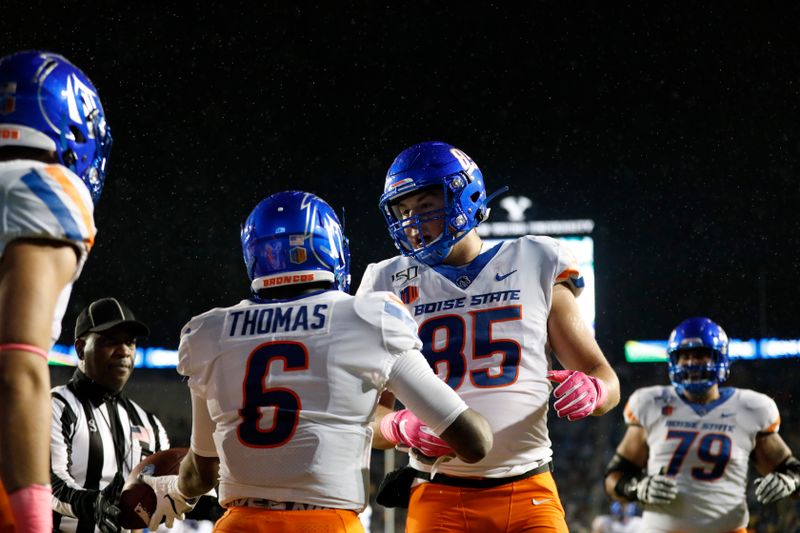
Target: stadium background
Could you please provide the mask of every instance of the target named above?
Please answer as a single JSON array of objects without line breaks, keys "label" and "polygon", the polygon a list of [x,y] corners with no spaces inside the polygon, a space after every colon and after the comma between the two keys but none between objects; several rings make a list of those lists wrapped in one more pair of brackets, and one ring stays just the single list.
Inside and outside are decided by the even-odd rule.
[{"label": "stadium background", "polygon": [[[355,288],[367,263],[395,253],[376,207],[386,169],[400,149],[420,140],[441,139],[460,147],[477,161],[491,190],[506,184],[535,203],[527,213],[537,220],[583,218],[594,219],[598,341],[621,375],[624,399],[638,386],[666,381],[664,366],[625,364],[622,349],[626,339],[662,339],[679,320],[697,313],[713,317],[735,338],[800,338],[798,320],[799,171],[798,70],[800,55],[797,5],[736,7],[707,3],[662,2],[648,7],[532,3],[513,9],[493,3],[474,10],[457,3],[314,3],[260,6],[246,2],[171,8],[156,3],[26,2],[3,2],[0,54],[33,47],[63,53],[87,72],[100,90],[115,140],[107,185],[97,209],[98,242],[75,289],[61,341],[69,344],[71,326],[80,309],[97,297],[113,295],[125,300],[153,331],[148,344],[175,347],[181,324],[209,307],[229,305],[247,294],[239,243],[239,225],[256,202],[271,192],[288,188],[307,189],[346,209]],[[550,423],[556,452],[556,476],[575,532],[607,505],[600,484],[601,471],[621,433],[621,409],[606,417],[578,424]],[[799,452],[796,360],[735,364],[732,383],[773,394],[782,410],[784,437]],[[162,414],[179,443],[188,436],[188,395],[170,371],[141,370],[131,379],[130,393]],[[769,521],[794,520],[797,506],[790,501],[778,509],[754,509],[765,532]],[[64,370],[54,370],[54,380],[65,379]],[[785,522],[772,531],[794,531]]]}]

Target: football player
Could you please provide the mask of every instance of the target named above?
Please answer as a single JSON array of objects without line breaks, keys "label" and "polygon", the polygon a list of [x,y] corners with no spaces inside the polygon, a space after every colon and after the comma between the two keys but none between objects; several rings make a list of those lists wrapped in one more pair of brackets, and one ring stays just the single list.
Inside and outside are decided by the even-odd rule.
[{"label": "football player", "polygon": [[193,319],[182,329],[178,371],[189,378],[193,407],[191,450],[181,465],[181,475],[146,478],[158,494],[158,507],[149,524],[154,530],[164,516],[169,526],[176,515],[190,508],[193,497],[208,491],[219,475],[219,500],[228,511],[215,525],[215,531],[281,532],[298,531],[364,532],[357,515],[367,505],[371,435],[370,422],[382,390],[389,388],[408,406],[396,431],[409,446],[432,453],[424,427],[433,429],[467,465],[484,458],[493,441],[488,423],[433,374],[421,352],[415,323],[397,297],[385,292],[353,297],[347,294],[350,276],[348,246],[335,213],[323,200],[309,193],[290,191],[272,195],[257,205],[242,228],[242,246],[253,295],[232,307],[214,309]]},{"label": "football player", "polygon": [[[59,54],[27,50],[0,58],[0,209],[2,217],[0,228],[0,371],[0,473],[19,532],[50,532],[52,528],[49,458],[50,408],[47,356],[52,343],[59,337],[62,320],[73,282],[78,276],[96,237],[92,209],[103,187],[111,138],[97,91],[86,75]],[[5,499],[0,489],[0,516]]]},{"label": "football player", "polygon": [[[574,420],[605,413],[619,402],[619,381],[581,317],[575,300],[584,283],[569,252],[552,238],[528,236],[494,245],[483,242],[475,228],[490,215],[482,173],[468,154],[443,142],[423,142],[402,151],[389,168],[379,206],[401,256],[368,266],[357,294],[366,296],[376,291],[390,291],[400,297],[418,325],[424,353],[431,368],[473,408],[488,418],[496,440],[487,458],[474,465],[457,459],[439,464],[433,477],[427,460],[413,453],[410,462],[416,472],[408,502],[407,532],[448,531],[528,531],[544,527],[551,531],[567,531],[563,510],[551,471],[552,452],[546,422],[551,380],[557,382],[555,408],[559,416]],[[400,414],[390,411],[395,399],[384,395],[378,427],[391,430]],[[392,431],[380,431],[374,445],[384,449],[399,443]],[[552,371],[548,356],[551,349],[565,369]],[[445,446],[437,454],[447,454]]]},{"label": "football player", "polygon": [[729,375],[728,338],[724,330],[710,319],[699,317],[686,319],[671,332],[668,344],[670,386],[656,386],[641,388],[632,394],[624,410],[624,416],[628,428],[606,470],[605,487],[610,496],[619,500],[641,502],[644,506],[642,529],[650,532],[745,533],[749,517],[746,499],[747,475],[750,459],[762,477],[756,480],[756,497],[760,503],[770,503],[796,493],[800,480],[800,464],[778,433],[780,422],[777,406],[770,397],[751,390],[720,386]]}]

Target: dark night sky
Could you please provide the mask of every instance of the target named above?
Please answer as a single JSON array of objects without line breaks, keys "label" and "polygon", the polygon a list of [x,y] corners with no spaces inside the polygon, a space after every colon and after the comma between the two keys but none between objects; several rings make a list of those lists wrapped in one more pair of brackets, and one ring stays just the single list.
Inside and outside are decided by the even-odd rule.
[{"label": "dark night sky", "polygon": [[152,343],[174,346],[182,323],[210,307],[233,304],[248,291],[238,238],[239,224],[260,198],[286,188],[307,189],[346,209],[356,283],[367,263],[394,253],[376,205],[386,170],[397,152],[420,140],[441,139],[462,148],[479,163],[491,191],[508,183],[512,194],[530,196],[536,218],[593,218],[596,222],[598,338],[610,359],[618,361],[627,338],[663,338],[685,316],[705,313],[721,323],[733,337],[800,337],[798,271],[800,175],[800,44],[797,5],[778,10],[755,2],[747,8],[698,7],[696,2],[666,2],[649,8],[534,2],[513,10],[497,4],[472,11],[457,3],[416,2],[390,5],[322,3],[308,7],[199,7],[183,12],[140,2],[97,10],[75,2],[44,10],[33,2],[12,2],[2,10],[0,53],[35,48],[61,52],[86,71],[99,89],[115,139],[106,188],[97,209],[98,242],[78,283],[65,320],[65,342],[79,309],[98,296],[117,295],[153,328]]}]

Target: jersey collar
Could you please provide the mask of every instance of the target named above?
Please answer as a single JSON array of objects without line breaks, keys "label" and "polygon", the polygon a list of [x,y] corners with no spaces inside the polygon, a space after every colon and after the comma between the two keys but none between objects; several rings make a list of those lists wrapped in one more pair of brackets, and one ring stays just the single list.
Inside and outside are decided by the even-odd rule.
[{"label": "jersey collar", "polygon": [[496,255],[503,243],[502,242],[481,253],[472,261],[466,265],[458,266],[454,266],[442,264],[433,267],[434,270],[446,278],[462,290],[466,290],[492,258]]},{"label": "jersey collar", "polygon": [[719,389],[720,397],[710,403],[702,404],[692,402],[676,391],[677,396],[685,403],[695,411],[699,416],[703,416],[711,411],[729,399],[734,394],[735,390],[733,387],[725,387]]}]

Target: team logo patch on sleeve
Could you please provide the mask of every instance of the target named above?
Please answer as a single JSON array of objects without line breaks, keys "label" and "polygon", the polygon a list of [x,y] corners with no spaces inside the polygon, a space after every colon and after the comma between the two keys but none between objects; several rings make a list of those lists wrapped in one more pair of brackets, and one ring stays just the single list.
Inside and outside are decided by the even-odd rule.
[{"label": "team logo patch on sleeve", "polygon": [[411,304],[417,300],[419,296],[419,287],[411,285],[404,288],[400,293],[400,297],[403,303],[407,305]]}]

